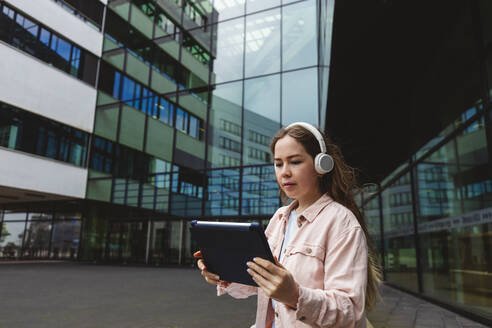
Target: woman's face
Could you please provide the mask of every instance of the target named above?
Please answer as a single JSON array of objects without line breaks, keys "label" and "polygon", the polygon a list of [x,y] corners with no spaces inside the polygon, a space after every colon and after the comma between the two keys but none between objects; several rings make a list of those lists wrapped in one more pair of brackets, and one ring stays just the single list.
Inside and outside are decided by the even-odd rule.
[{"label": "woman's face", "polygon": [[274,150],[274,161],[276,178],[278,183],[281,188],[289,198],[296,199],[300,202],[312,200],[320,195],[319,184],[318,180],[320,175],[315,171],[313,158],[307,152],[301,143],[287,135],[277,141]]}]

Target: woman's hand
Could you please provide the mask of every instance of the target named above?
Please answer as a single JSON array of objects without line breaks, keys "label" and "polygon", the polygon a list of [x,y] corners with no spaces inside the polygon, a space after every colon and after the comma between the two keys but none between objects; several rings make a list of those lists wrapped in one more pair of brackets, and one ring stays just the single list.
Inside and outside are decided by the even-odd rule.
[{"label": "woman's hand", "polygon": [[254,262],[247,262],[248,268],[248,272],[261,289],[264,291],[267,296],[285,304],[295,309],[297,306],[299,295],[298,285],[295,281],[291,273],[280,264],[276,258],[275,259],[276,264],[271,263],[271,262],[261,258],[254,258]]},{"label": "woman's hand", "polygon": [[220,280],[218,275],[207,271],[204,261],[202,258],[203,257],[201,251],[198,251],[193,254],[193,258],[198,258],[197,265],[200,270],[201,270],[201,274],[204,278],[207,283],[214,285],[218,285],[225,288],[226,287],[230,285],[230,284],[231,283]]}]

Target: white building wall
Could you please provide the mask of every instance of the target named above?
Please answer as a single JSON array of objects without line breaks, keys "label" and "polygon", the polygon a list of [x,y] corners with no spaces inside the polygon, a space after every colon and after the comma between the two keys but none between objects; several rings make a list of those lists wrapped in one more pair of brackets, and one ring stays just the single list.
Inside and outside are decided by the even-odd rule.
[{"label": "white building wall", "polygon": [[87,169],[80,168],[73,165],[20,152],[3,148],[0,148],[0,185],[4,187],[9,187],[35,191],[41,193],[49,193],[68,197],[85,198],[86,186],[88,173]]},{"label": "white building wall", "polygon": [[[0,100],[23,109],[88,132],[92,132],[94,119],[97,93],[96,89],[68,74],[53,67],[0,41]],[[43,2],[48,0],[39,0]]]},{"label": "white building wall", "polygon": [[63,36],[100,57],[102,53],[103,35],[61,7],[51,0],[6,0],[6,2],[26,13]]}]

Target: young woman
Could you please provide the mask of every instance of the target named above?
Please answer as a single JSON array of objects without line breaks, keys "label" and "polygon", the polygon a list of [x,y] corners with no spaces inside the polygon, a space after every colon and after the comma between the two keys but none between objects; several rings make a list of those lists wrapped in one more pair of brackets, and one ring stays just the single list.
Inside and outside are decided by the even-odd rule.
[{"label": "young woman", "polygon": [[[366,327],[365,311],[373,306],[378,295],[377,286],[380,281],[380,273],[370,241],[366,225],[352,195],[356,186],[354,170],[345,163],[338,147],[332,143],[313,126],[303,122],[298,122],[280,130],[272,140],[270,147],[274,157],[275,173],[283,201],[292,200],[290,205],[282,207],[273,215],[265,232],[272,251],[276,259],[276,264],[260,258],[247,263],[249,273],[260,287],[255,287],[221,281],[217,275],[206,270],[205,263],[200,258],[198,265],[206,282],[217,285],[219,295],[227,293],[236,298],[244,298],[254,294],[258,295],[256,328],[272,327],[279,328],[302,327]],[[195,257],[202,257],[198,251]]]}]

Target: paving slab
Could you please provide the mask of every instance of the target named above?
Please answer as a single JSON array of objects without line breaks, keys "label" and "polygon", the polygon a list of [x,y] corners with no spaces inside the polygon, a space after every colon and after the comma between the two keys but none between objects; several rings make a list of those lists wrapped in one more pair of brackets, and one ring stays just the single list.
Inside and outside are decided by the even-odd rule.
[{"label": "paving slab", "polygon": [[386,285],[381,285],[382,300],[378,302],[374,309],[367,314],[368,319],[375,328],[446,328],[486,328],[486,326],[463,317],[453,312],[419,298]]}]

